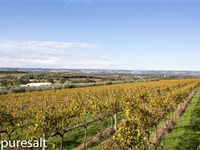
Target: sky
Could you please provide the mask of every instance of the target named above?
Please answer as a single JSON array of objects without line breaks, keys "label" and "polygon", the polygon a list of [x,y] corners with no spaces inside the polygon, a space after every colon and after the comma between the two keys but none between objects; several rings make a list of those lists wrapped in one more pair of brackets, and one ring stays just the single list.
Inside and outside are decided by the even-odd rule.
[{"label": "sky", "polygon": [[91,69],[115,69],[138,70],[183,70],[200,71],[200,0],[0,0],[0,67],[45,68]]}]

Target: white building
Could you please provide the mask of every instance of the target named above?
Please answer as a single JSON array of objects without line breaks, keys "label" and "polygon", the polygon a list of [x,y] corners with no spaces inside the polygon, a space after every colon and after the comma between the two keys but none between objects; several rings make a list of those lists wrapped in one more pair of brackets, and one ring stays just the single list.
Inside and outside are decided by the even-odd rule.
[{"label": "white building", "polygon": [[33,87],[46,86],[51,86],[53,84],[49,82],[47,83],[29,83],[25,85],[21,85],[21,87]]}]

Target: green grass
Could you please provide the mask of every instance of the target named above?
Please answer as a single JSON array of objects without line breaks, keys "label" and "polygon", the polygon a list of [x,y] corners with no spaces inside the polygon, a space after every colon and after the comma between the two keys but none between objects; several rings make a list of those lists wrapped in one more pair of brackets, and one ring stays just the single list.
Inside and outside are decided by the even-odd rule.
[{"label": "green grass", "polygon": [[[83,128],[79,128],[75,130],[65,134],[64,141],[64,149],[69,150],[73,149],[74,148],[83,143],[84,139],[84,130]],[[110,121],[111,123],[110,119],[108,119],[102,123],[100,123],[100,121],[93,123],[88,126],[88,137],[91,137],[97,134],[100,130],[101,128],[101,130],[107,128],[109,124]],[[61,138],[58,137],[54,138],[50,140],[49,141],[48,145],[50,149],[58,149],[60,144],[60,139]],[[56,146],[55,147],[55,148],[52,147]]]},{"label": "green grass", "polygon": [[197,150],[197,148],[200,143],[200,88],[199,88],[194,97],[191,103],[186,110],[186,111],[177,123],[174,128],[162,141],[160,145],[159,150]]},{"label": "green grass", "polygon": [[[83,128],[79,128],[77,129],[65,134],[64,139],[64,149],[66,150],[70,150],[75,148],[80,145],[84,142],[84,130]],[[112,126],[112,121],[111,117],[109,117],[102,121],[103,122],[98,121],[89,125],[88,128],[88,132],[87,134],[88,138],[89,138],[96,135],[97,134],[101,131],[106,129]],[[55,150],[59,149],[60,143],[60,138],[58,137],[53,138],[48,140],[48,145],[49,149],[54,150]],[[121,120],[122,117],[120,113],[118,115],[118,121]]]}]

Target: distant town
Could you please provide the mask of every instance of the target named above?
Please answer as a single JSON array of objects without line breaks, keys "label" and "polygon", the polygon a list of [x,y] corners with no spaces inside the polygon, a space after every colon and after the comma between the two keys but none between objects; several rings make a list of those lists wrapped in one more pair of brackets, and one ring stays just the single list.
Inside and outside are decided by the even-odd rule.
[{"label": "distant town", "polygon": [[147,75],[167,75],[184,76],[200,76],[200,71],[185,71],[167,70],[117,70],[99,69],[67,69],[43,68],[0,68],[0,71],[12,71],[10,72],[17,71],[21,72],[36,73],[45,73],[49,72],[66,73],[72,73],[89,74],[94,75],[99,74],[97,75],[114,74],[130,74]]}]

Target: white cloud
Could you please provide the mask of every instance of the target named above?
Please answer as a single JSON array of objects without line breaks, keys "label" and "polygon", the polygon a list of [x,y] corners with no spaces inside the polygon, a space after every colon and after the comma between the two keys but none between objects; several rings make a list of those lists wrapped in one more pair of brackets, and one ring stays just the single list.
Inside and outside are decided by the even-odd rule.
[{"label": "white cloud", "polygon": [[64,49],[79,48],[94,48],[97,46],[94,44],[89,43],[75,42],[66,42],[50,41],[27,41],[25,42],[12,42],[4,43],[0,43],[0,51],[5,49],[10,50],[24,50],[22,49],[31,50],[47,49],[50,48]]},{"label": "white cloud", "polygon": [[[94,68],[92,69],[98,68],[103,69],[113,65],[111,58],[104,55],[100,56],[94,53],[95,48],[97,48],[96,44],[83,42],[71,42],[49,41],[26,41],[24,42],[8,42],[0,43],[0,67],[37,67],[60,68]],[[89,49],[93,49],[92,51],[88,51]],[[87,49],[87,51],[84,50]]]},{"label": "white cloud", "polygon": [[37,59],[38,58],[34,59],[19,59],[20,62],[33,63],[38,64],[36,63],[45,64],[50,64],[57,61],[55,60],[57,59],[39,59],[41,58]]}]

